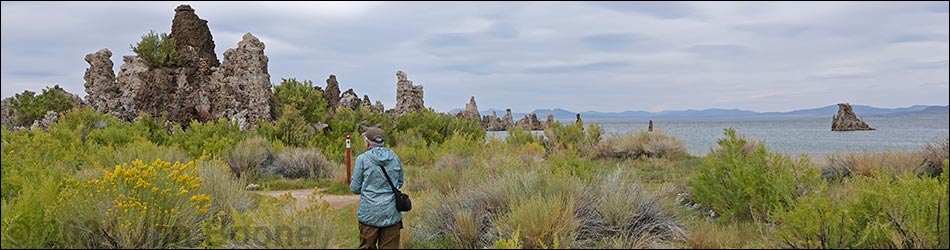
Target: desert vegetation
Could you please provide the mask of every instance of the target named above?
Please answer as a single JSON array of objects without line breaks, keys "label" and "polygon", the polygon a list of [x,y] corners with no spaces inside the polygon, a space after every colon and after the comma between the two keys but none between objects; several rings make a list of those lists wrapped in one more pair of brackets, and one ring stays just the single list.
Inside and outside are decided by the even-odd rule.
[{"label": "desert vegetation", "polygon": [[[763,247],[796,248],[944,248],[948,247],[947,144],[941,140],[913,151],[832,154],[820,164],[805,156],[791,156],[771,151],[766,144],[727,128],[718,143],[706,156],[689,155],[682,140],[662,131],[643,131],[622,135],[604,135],[596,124],[550,122],[541,134],[513,127],[504,139],[488,135],[476,122],[427,110],[395,117],[364,109],[328,108],[320,88],[313,88],[310,82],[286,79],[274,89],[279,115],[275,121],[244,132],[231,120],[192,122],[183,126],[145,115],[129,123],[87,108],[66,106],[51,91],[21,99],[27,110],[62,110],[61,118],[47,129],[2,130],[2,248],[258,248],[356,248],[355,204],[335,209],[318,197],[324,194],[345,194],[344,135],[358,135],[364,126],[381,126],[390,136],[388,143],[407,165],[405,191],[415,197],[417,209],[405,214],[404,247],[421,248],[733,248]],[[288,195],[275,198],[246,190],[249,183],[267,190],[319,188],[306,198],[310,205],[304,209],[293,206],[301,198]],[[366,146],[355,136],[352,155],[360,154]]]}]

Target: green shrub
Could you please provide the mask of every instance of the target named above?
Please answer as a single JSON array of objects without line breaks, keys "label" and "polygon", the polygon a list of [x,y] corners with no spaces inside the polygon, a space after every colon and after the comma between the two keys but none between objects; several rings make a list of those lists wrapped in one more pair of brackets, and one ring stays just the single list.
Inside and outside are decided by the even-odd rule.
[{"label": "green shrub", "polygon": [[593,151],[593,156],[599,158],[630,158],[635,159],[643,157],[658,158],[678,158],[688,155],[686,143],[682,140],[660,130],[650,131],[641,130],[636,133],[620,136],[607,137],[598,144]]},{"label": "green shrub", "polygon": [[[441,144],[448,138],[454,134],[461,134],[478,141],[484,140],[486,133],[478,121],[462,119],[458,119],[453,115],[438,113],[430,109],[419,111],[400,116],[396,120],[394,127],[395,133],[390,133],[405,137],[411,137],[410,132],[419,136],[420,139],[430,144]],[[394,145],[398,145],[404,141],[397,139]]]},{"label": "green shrub", "polygon": [[147,63],[150,67],[167,67],[176,65],[178,58],[176,50],[176,46],[174,38],[170,38],[167,33],[156,34],[153,30],[147,34],[142,36],[141,41],[134,45],[130,45],[131,50],[136,53],[136,55]]},{"label": "green shrub", "polygon": [[556,121],[547,125],[544,130],[544,134],[547,139],[545,145],[549,152],[573,154],[588,154],[601,139],[601,129],[596,125],[592,124],[589,128],[585,130],[582,123],[562,124]]},{"label": "green shrub", "polygon": [[322,135],[316,134],[312,126],[301,115],[300,111],[293,107],[284,105],[281,117],[276,122],[273,126],[267,123],[261,124],[258,128],[259,133],[273,140],[279,141],[286,145],[304,147],[316,144],[317,137]]},{"label": "green shrub", "polygon": [[561,244],[565,246],[570,246],[574,238],[578,224],[574,216],[574,200],[556,195],[548,197],[535,195],[513,201],[507,218],[504,224],[509,227],[508,232],[519,231],[522,237],[521,241],[526,248],[534,249],[545,248],[563,248]]},{"label": "green shrub", "polygon": [[312,124],[322,122],[326,122],[329,113],[326,101],[321,90],[314,87],[312,81],[306,80],[301,82],[293,78],[288,79],[282,78],[282,83],[274,87],[274,97],[277,99],[276,110],[284,110],[284,107],[292,107],[300,112],[300,114],[307,123]]},{"label": "green shrub", "polygon": [[697,202],[709,207],[726,219],[735,220],[767,220],[772,212],[786,208],[798,197],[809,191],[820,183],[820,178],[816,168],[812,166],[807,157],[803,157],[796,162],[780,153],[770,153],[763,144],[748,154],[743,151],[748,142],[737,136],[734,129],[729,128],[724,131],[725,137],[718,141],[719,148],[717,154],[710,154],[699,168],[689,184]]},{"label": "green shrub", "polygon": [[15,95],[11,102],[11,112],[12,124],[15,126],[23,126],[28,127],[32,125],[33,121],[41,119],[45,116],[48,111],[60,113],[72,108],[78,104],[61,88],[58,85],[52,88],[45,87],[40,95],[35,95],[35,93],[30,91],[24,91],[23,93]]},{"label": "green shrub", "polygon": [[202,122],[192,121],[189,127],[184,131],[175,131],[172,136],[173,142],[192,157],[198,157],[204,155],[219,157],[223,156],[227,152],[233,149],[234,146],[245,138],[246,134],[240,131],[240,127],[237,124],[222,118],[217,121]]},{"label": "green shrub", "polygon": [[543,136],[533,134],[531,131],[524,128],[520,126],[514,126],[516,127],[509,128],[507,137],[505,138],[505,142],[511,145],[523,145],[529,143],[543,143]]},{"label": "green shrub", "polygon": [[777,214],[777,218],[781,222],[778,234],[784,246],[792,248],[925,248],[944,249],[948,247],[950,211],[946,173],[939,179],[916,177],[909,173],[895,179],[889,176],[869,177],[859,176],[841,183],[843,187],[822,193],[815,193],[802,197],[790,211]]}]

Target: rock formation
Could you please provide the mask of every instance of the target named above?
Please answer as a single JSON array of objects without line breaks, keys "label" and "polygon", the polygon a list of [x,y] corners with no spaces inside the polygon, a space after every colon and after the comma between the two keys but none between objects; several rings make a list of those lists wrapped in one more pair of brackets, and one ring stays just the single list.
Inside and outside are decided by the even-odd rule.
[{"label": "rock formation", "polygon": [[855,131],[874,130],[854,113],[850,104],[846,103],[839,103],[838,105],[839,109],[837,114],[833,116],[832,131]]},{"label": "rock formation", "polygon": [[2,100],[2,105],[0,105],[0,124],[8,128],[12,128],[13,124],[12,109],[12,98],[6,98]]},{"label": "rock formation", "polygon": [[423,96],[423,86],[419,85],[413,85],[412,81],[408,79],[406,74],[402,71],[397,71],[396,75],[398,80],[397,83],[397,101],[395,106],[392,111],[397,117],[407,113],[425,110]]},{"label": "rock formation", "polygon": [[[246,33],[236,48],[229,49],[224,52],[224,61],[219,69],[211,75],[211,83],[218,93],[212,92],[210,107],[212,119],[227,118],[236,119],[242,124],[253,125],[260,121],[271,121],[276,110],[272,110],[274,100],[268,67],[269,58],[264,54],[265,45],[257,38],[250,33]],[[207,104],[202,102],[199,107],[203,108]],[[250,128],[242,126],[242,130]]]},{"label": "rock formation", "polygon": [[243,131],[260,121],[271,121],[274,115],[273,104],[274,99],[268,71],[268,57],[264,54],[265,44],[249,33],[244,35],[236,48],[228,49],[224,54],[224,63],[219,63],[214,53],[214,44],[206,21],[199,18],[190,6],[182,5],[176,8],[176,15],[173,21],[171,37],[175,38],[179,59],[177,66],[153,68],[135,56],[124,56],[118,75],[112,73],[111,52],[103,50],[87,55],[86,60],[90,65],[84,77],[90,105],[100,112],[111,114],[123,120],[133,121],[142,111],[154,117],[165,115],[169,121],[187,124],[193,120],[206,121],[227,118],[240,124]]},{"label": "rock formation", "polygon": [[371,106],[371,111],[382,114],[385,111],[384,106],[382,102],[377,100],[374,105]]},{"label": "rock formation", "polygon": [[53,111],[47,111],[47,112],[43,118],[38,120],[33,121],[32,126],[31,124],[31,129],[37,128],[41,129],[45,131],[53,124],[54,124],[58,121],[58,117],[59,117],[58,113]]},{"label": "rock formation", "polygon": [[547,118],[546,119],[545,124],[546,126],[554,123],[555,121],[553,114],[548,114]]},{"label": "rock formation", "polygon": [[527,115],[523,118],[517,122],[516,121],[515,126],[519,126],[527,129],[534,130],[542,130],[544,129],[543,125],[538,119],[536,114],[532,113],[532,114]]},{"label": "rock formation", "polygon": [[581,116],[578,112],[576,115],[576,120],[575,122],[579,124],[583,124],[583,122],[581,118]]},{"label": "rock formation", "polygon": [[179,5],[175,10],[176,13],[172,22],[172,27],[169,37],[175,39],[176,48],[179,58],[178,63],[182,65],[193,66],[206,70],[210,68],[219,66],[215,51],[215,45],[206,20],[201,19],[195,14],[195,10],[189,5]]},{"label": "rock formation", "polygon": [[459,112],[458,116],[459,116],[464,119],[473,120],[478,120],[481,116],[478,110],[477,104],[474,98],[474,96],[473,95],[470,99],[469,103],[467,103],[465,109]]},{"label": "rock formation", "polygon": [[360,107],[362,102],[352,88],[350,88],[341,95],[340,99],[339,106],[348,108],[352,110],[356,110]]},{"label": "rock formation", "polygon": [[336,78],[336,76],[331,74],[326,81],[327,84],[324,92],[324,96],[327,102],[329,110],[335,110],[338,105],[339,107],[340,97],[340,91],[339,84]]},{"label": "rock formation", "polygon": [[506,113],[501,119],[502,126],[506,129],[511,127],[515,125],[511,109],[506,109]]},{"label": "rock formation", "polygon": [[652,120],[649,120],[648,127],[648,132],[652,132],[653,130],[653,124]]}]

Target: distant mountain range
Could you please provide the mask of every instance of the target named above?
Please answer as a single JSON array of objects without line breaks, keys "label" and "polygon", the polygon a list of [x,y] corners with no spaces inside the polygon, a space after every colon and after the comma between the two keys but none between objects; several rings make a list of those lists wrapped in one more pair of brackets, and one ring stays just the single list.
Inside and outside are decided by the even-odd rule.
[{"label": "distant mountain range", "polygon": [[[594,111],[580,112],[582,119],[609,119],[614,118],[637,119],[701,119],[724,118],[755,118],[830,117],[837,113],[838,109],[837,104],[811,109],[804,109],[785,112],[759,112],[735,109],[674,110],[657,112],[637,111],[611,112],[600,112]],[[852,105],[854,112],[859,116],[924,115],[950,115],[950,106],[939,106],[917,105],[901,108],[881,108],[864,105]],[[557,108],[553,109],[538,109],[531,112],[536,114],[540,120],[544,120],[550,113],[557,120],[575,119],[577,112]],[[505,110],[490,109],[479,111],[483,115],[490,115],[494,110],[499,118],[505,114]],[[528,113],[512,112],[515,121],[523,117]],[[463,109],[453,109],[448,113],[455,114]]]}]

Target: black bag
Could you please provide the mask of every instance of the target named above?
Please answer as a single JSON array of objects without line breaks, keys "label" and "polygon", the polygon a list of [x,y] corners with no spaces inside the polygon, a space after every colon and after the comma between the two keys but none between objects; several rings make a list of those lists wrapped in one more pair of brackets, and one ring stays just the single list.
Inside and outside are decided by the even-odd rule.
[{"label": "black bag", "polygon": [[383,166],[379,166],[391,188],[393,189],[396,206],[397,211],[404,212],[409,211],[413,208],[409,196],[403,193],[395,187],[388,174]]}]

